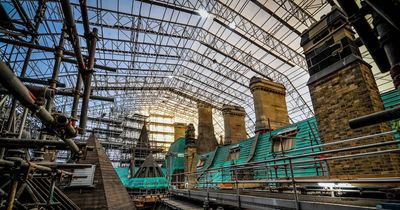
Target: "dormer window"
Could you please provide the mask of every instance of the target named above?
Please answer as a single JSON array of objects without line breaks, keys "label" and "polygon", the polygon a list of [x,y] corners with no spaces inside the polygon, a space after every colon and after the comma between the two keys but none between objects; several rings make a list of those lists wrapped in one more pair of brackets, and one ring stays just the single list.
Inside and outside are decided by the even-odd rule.
[{"label": "dormer window", "polygon": [[230,150],[227,160],[237,160],[239,157],[240,153],[240,149],[239,145],[235,145],[231,147]]},{"label": "dormer window", "polygon": [[295,145],[295,138],[297,134],[298,130],[297,128],[291,128],[279,132],[275,135],[271,137],[272,144],[271,148],[271,152],[275,153],[277,152],[281,152],[292,149]]},{"label": "dormer window", "polygon": [[197,163],[197,166],[195,167],[203,167],[208,156],[206,154],[205,156],[201,156]]},{"label": "dormer window", "polygon": [[203,167],[205,163],[205,160],[199,160],[197,164],[197,167]]}]

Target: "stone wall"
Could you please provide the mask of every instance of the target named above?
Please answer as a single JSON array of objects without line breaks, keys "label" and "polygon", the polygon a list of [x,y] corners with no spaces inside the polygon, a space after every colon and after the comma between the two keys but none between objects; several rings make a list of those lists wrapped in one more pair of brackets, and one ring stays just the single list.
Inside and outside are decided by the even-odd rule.
[{"label": "stone wall", "polygon": [[223,115],[224,119],[224,123],[225,137],[224,144],[235,144],[239,141],[237,140],[242,140],[247,138],[247,134],[245,124],[245,116],[246,114],[244,108],[239,106],[225,105],[223,105],[222,110]]},{"label": "stone wall", "polygon": [[214,150],[218,145],[217,139],[216,139],[214,131],[213,122],[212,112],[212,108],[210,105],[202,103],[198,103],[198,135],[197,142],[198,148],[197,152],[200,154],[208,152]]},{"label": "stone wall", "polygon": [[186,127],[187,125],[184,123],[174,123],[174,140],[177,140],[178,138],[185,137],[185,133]]},{"label": "stone wall", "polygon": [[[193,145],[187,145],[185,148],[185,173],[196,173],[197,169],[197,161],[198,163],[197,156],[197,147]],[[194,187],[196,185],[197,181],[196,174],[187,174],[185,178],[185,183],[187,183],[187,185],[186,187],[190,189]]]},{"label": "stone wall", "polygon": [[250,87],[253,97],[256,119],[256,126],[255,130],[256,132],[264,130],[273,130],[284,126],[289,124],[289,120],[285,96],[286,90],[283,85],[269,80],[253,77],[250,82]]}]

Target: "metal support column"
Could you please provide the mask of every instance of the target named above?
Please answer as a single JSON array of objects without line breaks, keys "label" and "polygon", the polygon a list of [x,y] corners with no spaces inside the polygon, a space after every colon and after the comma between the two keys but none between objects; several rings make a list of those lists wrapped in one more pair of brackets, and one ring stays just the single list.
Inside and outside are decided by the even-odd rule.
[{"label": "metal support column", "polygon": [[298,197],[296,183],[294,177],[294,172],[292,162],[292,160],[293,159],[289,158],[289,162],[290,170],[291,178],[294,194],[295,203],[296,207],[297,210],[300,210],[300,207]]}]

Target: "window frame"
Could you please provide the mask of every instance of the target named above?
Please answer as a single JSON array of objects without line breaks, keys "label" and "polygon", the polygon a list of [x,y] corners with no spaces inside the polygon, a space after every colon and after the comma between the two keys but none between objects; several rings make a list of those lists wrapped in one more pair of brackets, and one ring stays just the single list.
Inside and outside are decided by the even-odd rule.
[{"label": "window frame", "polygon": [[[285,130],[280,132],[275,135],[271,136],[271,152],[274,153],[283,153],[290,150],[295,148],[296,144],[296,137],[299,131],[296,126],[296,128]],[[274,144],[279,144],[277,145]]]},{"label": "window frame", "polygon": [[235,145],[231,147],[229,153],[227,157],[227,161],[234,161],[238,159],[239,159],[240,155],[240,149],[239,145]]}]

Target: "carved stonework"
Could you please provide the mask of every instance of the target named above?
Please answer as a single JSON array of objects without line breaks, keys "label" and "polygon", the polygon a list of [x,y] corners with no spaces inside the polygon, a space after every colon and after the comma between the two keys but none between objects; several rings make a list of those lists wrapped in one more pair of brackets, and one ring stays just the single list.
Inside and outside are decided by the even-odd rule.
[{"label": "carved stonework", "polygon": [[289,124],[289,120],[286,102],[285,95],[286,91],[285,86],[279,83],[269,80],[261,78],[253,77],[250,82],[250,88],[253,95],[253,99],[255,112],[256,116],[256,125],[255,132],[273,130],[285,126]]},{"label": "carved stonework", "polygon": [[197,152],[200,154],[212,151],[218,146],[218,143],[215,135],[213,123],[213,110],[212,106],[209,105],[204,103],[198,103],[198,126],[197,147]]},{"label": "carved stonework", "polygon": [[236,144],[240,140],[246,139],[247,137],[246,129],[245,124],[245,117],[246,113],[244,108],[239,106],[228,105],[224,104],[222,107],[222,111],[224,120],[225,138],[223,144]]},{"label": "carved stonework", "polygon": [[174,122],[174,140],[176,140],[182,137],[185,137],[185,133],[187,125],[186,123],[180,123],[176,122],[175,124]]},{"label": "carved stonework", "polygon": [[286,93],[286,91],[284,85],[271,81],[273,80],[268,80],[256,77],[252,77],[250,81],[250,88],[252,93],[257,90],[273,93],[281,95],[285,95]]},{"label": "carved stonework", "polygon": [[193,124],[191,122],[187,127],[185,133],[186,145],[194,145],[196,144],[195,135],[195,128]]}]

